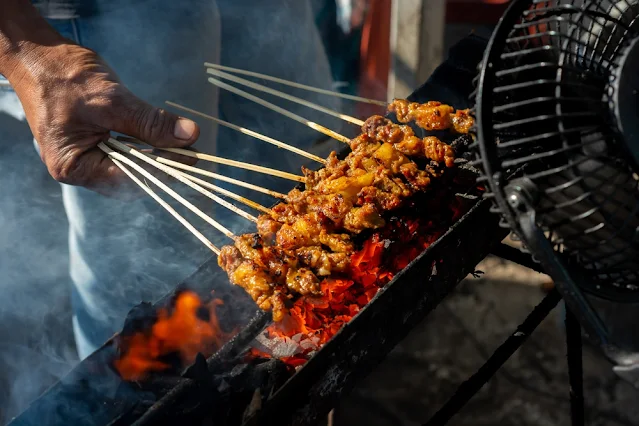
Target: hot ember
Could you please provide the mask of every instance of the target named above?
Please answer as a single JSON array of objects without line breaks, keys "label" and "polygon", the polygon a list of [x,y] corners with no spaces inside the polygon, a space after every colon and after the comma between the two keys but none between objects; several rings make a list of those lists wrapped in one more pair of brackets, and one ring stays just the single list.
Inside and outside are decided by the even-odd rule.
[{"label": "hot ember", "polygon": [[179,294],[172,310],[164,309],[159,310],[157,320],[150,330],[139,331],[130,336],[121,337],[122,356],[113,363],[124,380],[138,380],[144,377],[148,372],[162,371],[172,367],[167,358],[177,356],[180,360],[182,365],[187,365],[193,362],[198,352],[207,353],[213,353],[229,337],[220,328],[216,314],[216,307],[222,304],[221,300],[215,299],[207,305],[203,304],[198,296],[190,291]]},{"label": "hot ember", "polygon": [[250,354],[251,357],[276,357],[293,367],[301,366],[362,309],[368,304],[381,288],[388,284],[395,274],[403,269],[432,243],[438,239],[463,212],[456,202],[443,196],[439,205],[437,217],[424,220],[423,216],[428,209],[435,207],[437,203],[429,203],[421,206],[413,205],[402,211],[401,219],[397,216],[392,218],[384,229],[374,233],[364,241],[362,249],[351,255],[351,268],[347,274],[324,279],[321,283],[321,296],[303,296],[297,299],[283,320],[268,327],[265,333],[258,338]]}]

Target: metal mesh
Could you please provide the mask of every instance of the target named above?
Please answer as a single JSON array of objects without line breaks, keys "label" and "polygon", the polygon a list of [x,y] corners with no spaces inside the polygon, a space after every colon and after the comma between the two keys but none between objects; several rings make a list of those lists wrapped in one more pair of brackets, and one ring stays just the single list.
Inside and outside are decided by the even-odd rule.
[{"label": "metal mesh", "polygon": [[[590,290],[597,292],[639,293],[639,248],[635,239],[635,230],[639,225],[638,180],[624,160],[623,150],[608,108],[609,80],[615,71],[616,61],[629,40],[638,34],[639,1],[529,1],[526,10],[513,22],[498,61],[492,63],[490,72],[494,73],[494,87],[483,87],[492,93],[492,123],[477,122],[479,126],[492,126],[496,141],[482,141],[496,144],[495,157],[482,160],[491,162],[493,170],[506,171],[519,169],[535,183],[540,195],[536,210],[538,223],[557,251],[565,253],[584,268],[594,284]],[[494,190],[497,185],[491,186],[498,197],[504,197],[503,188]],[[501,211],[506,215],[516,215],[515,211]],[[512,216],[508,223],[517,223]]]}]

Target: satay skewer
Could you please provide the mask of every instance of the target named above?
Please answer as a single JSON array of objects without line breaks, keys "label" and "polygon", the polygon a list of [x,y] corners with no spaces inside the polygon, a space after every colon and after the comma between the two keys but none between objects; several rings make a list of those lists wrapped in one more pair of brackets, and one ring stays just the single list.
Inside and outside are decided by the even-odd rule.
[{"label": "satay skewer", "polygon": [[252,164],[224,158],[180,148],[155,148],[157,149],[175,153],[197,159],[244,169],[270,175],[297,182],[305,182],[305,177],[282,171]]},{"label": "satay skewer", "polygon": [[326,164],[326,160],[320,157],[275,139],[246,128],[236,125],[218,118],[198,111],[170,101],[166,101],[166,104],[210,120],[222,125],[233,129],[239,132],[274,145],[280,148],[285,149],[302,156],[322,164]]},{"label": "satay skewer", "polygon": [[109,147],[103,141],[97,146],[111,157],[129,166],[166,192],[169,195],[194,213],[199,217],[231,239],[236,239],[235,235],[229,230],[202,211],[194,205],[185,199],[161,181],[146,170],[125,156]]},{"label": "satay skewer", "polygon": [[388,103],[384,101],[377,100],[356,96],[319,88],[267,75],[264,74],[216,64],[205,62],[204,67],[213,68],[258,78],[305,90],[327,95],[364,103],[367,103],[386,107]]},{"label": "satay skewer", "polygon": [[228,197],[244,204],[254,209],[266,214],[270,214],[272,213],[271,209],[265,207],[260,204],[239,195],[232,192],[191,175],[177,170],[174,171],[179,174],[197,184],[203,187],[205,187]]},{"label": "satay skewer", "polygon": [[314,103],[262,85],[250,81],[212,68],[207,69],[207,73],[214,75],[217,77],[232,81],[239,84],[285,99],[338,118],[361,127],[364,123],[364,121],[348,115],[346,115]]},{"label": "satay skewer", "polygon": [[[192,181],[235,200],[243,203],[248,206],[265,213],[270,214],[271,210],[265,207],[260,204],[213,184],[186,173],[176,170],[174,171],[181,174],[186,178]],[[162,163],[175,168],[182,168],[185,170],[194,169],[200,172],[206,172],[206,171],[199,169],[168,159],[141,151],[145,155],[154,160],[160,163]]]},{"label": "satay skewer", "polygon": [[181,215],[160,197],[147,185],[141,181],[117,159],[110,155],[111,159],[122,171],[159,204],[165,209],[207,247],[217,255],[220,255],[220,250]]},{"label": "satay skewer", "polygon": [[[106,143],[119,151],[125,152],[164,172],[205,196],[242,217],[253,222],[257,222],[257,218],[242,210],[230,203],[207,190],[190,180],[186,178],[178,171],[160,163],[148,157],[135,149],[123,144],[112,138]],[[225,228],[224,228],[227,232],[231,232]]]},{"label": "satay skewer", "polygon": [[351,140],[349,138],[325,127],[319,124],[306,119],[298,115],[258,97],[214,78],[209,76],[208,81],[215,85],[252,101],[268,108],[303,124],[317,131],[337,140],[348,144]]},{"label": "satay skewer", "polygon": [[[253,190],[279,199],[286,199],[286,195],[272,190],[222,175],[175,161],[148,153],[145,152],[147,154],[157,161],[173,167],[188,171],[232,184],[238,186]],[[145,143],[136,139],[125,137],[117,137],[116,140],[123,142],[128,142],[146,145]],[[140,150],[141,153],[146,150]]]},{"label": "satay skewer", "polygon": [[226,182],[258,192],[269,195],[275,198],[281,199],[285,199],[286,195],[275,191],[232,178],[212,172],[191,166],[159,156],[154,156],[151,154],[147,154],[152,156],[156,161],[181,169],[185,170],[215,179]]}]

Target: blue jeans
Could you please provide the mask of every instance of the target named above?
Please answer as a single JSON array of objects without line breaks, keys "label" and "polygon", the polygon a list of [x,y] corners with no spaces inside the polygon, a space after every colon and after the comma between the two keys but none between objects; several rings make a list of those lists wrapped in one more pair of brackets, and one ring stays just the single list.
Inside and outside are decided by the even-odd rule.
[{"label": "blue jeans", "polygon": [[[170,99],[322,155],[335,148],[335,141],[322,141],[314,131],[228,93],[219,92],[208,83],[202,62],[209,61],[266,73],[329,89],[332,83],[328,63],[307,2],[298,0],[193,0],[188,2],[165,0],[93,0],[95,13],[70,19],[56,19],[50,21],[59,32],[80,44],[96,51],[115,69],[121,79],[136,95],[157,106]],[[192,272],[212,254],[149,197],[126,203],[106,198],[80,187],[62,185],[63,202],[69,222],[69,250],[74,332],[80,358],[86,357],[120,329],[129,308],[142,301],[154,301],[166,293]],[[306,163],[303,158],[191,116],[202,128],[201,136],[195,147],[201,151],[291,171]],[[243,171],[198,164],[224,174],[282,191],[290,189],[292,183]],[[245,221],[196,196],[190,199],[236,233],[249,226]],[[0,82],[0,112],[25,119],[17,97]],[[287,104],[287,109],[338,130],[337,123],[314,111]],[[187,217],[217,245],[227,244],[225,237],[184,212]],[[302,92],[305,98],[338,109],[337,100]],[[273,200],[236,187],[227,188],[265,204],[272,204]],[[32,136],[25,133],[23,140],[10,143],[30,143]]]}]

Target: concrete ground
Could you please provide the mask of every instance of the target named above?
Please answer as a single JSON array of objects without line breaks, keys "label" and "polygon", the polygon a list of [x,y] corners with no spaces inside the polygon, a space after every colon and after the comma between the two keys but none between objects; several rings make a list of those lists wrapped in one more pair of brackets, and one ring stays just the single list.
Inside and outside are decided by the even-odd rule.
[{"label": "concrete ground", "polygon": [[[545,281],[544,276],[498,259],[488,259],[477,268],[488,273],[479,279],[468,278],[420,325],[389,356],[334,412],[334,425],[409,426],[422,424],[453,394],[459,384],[470,376],[514,330],[544,295],[539,285]],[[499,372],[448,425],[454,426],[549,426],[570,424],[570,411],[565,342],[557,307]],[[583,360],[587,425],[639,425],[639,392],[614,374],[609,363],[601,357],[597,349],[585,345]]]}]

